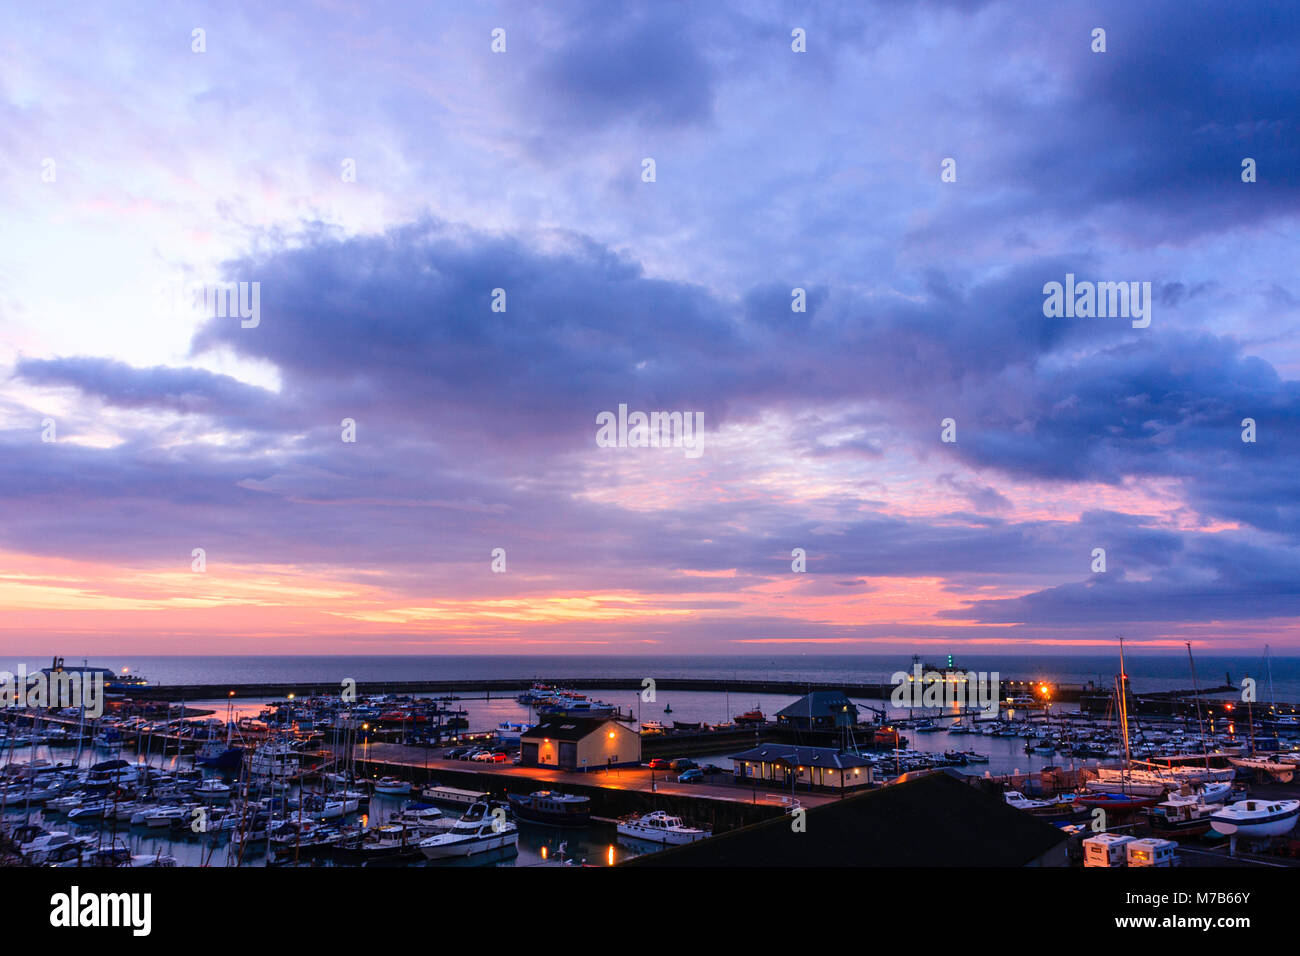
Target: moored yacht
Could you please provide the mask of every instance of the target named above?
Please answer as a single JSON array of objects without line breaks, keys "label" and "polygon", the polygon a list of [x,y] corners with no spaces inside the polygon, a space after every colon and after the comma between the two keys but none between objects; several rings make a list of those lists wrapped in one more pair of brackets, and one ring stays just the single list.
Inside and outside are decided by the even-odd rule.
[{"label": "moored yacht", "polygon": [[516,824],[491,811],[487,803],[481,802],[473,805],[459,821],[447,832],[427,838],[419,843],[419,848],[427,860],[436,860],[467,857],[495,850],[513,849],[517,847],[518,829]]},{"label": "moored yacht", "polygon": [[670,815],[663,811],[654,811],[648,814],[631,816],[620,819],[617,825],[617,832],[622,835],[670,845],[680,845],[706,838],[711,835],[711,831],[685,826],[680,817]]}]

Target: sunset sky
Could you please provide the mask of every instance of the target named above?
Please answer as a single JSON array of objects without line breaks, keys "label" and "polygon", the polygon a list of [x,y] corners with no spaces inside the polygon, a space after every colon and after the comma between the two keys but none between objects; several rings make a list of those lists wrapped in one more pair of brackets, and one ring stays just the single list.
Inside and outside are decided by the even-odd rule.
[{"label": "sunset sky", "polygon": [[[1098,649],[1122,634],[1135,645],[1300,652],[1300,234],[1300,14],[1292,3],[1227,4],[978,2],[774,3],[350,4],[41,4],[8,10],[0,47],[0,653],[690,653]],[[597,447],[596,416],[619,408],[704,413],[704,451]],[[1078,279],[1152,283],[1152,320],[1044,317],[1043,285]],[[223,281],[260,283],[259,324],[160,304],[159,290]],[[807,290],[807,312],[791,311],[793,288]],[[1242,419],[1257,421],[1257,442],[1242,442]],[[943,419],[956,420],[956,443],[940,441]],[[1242,159],[1255,159],[1258,181],[1242,182]],[[791,570],[793,548],[807,551],[806,573]],[[806,30],[807,52],[792,51],[792,29]]]}]

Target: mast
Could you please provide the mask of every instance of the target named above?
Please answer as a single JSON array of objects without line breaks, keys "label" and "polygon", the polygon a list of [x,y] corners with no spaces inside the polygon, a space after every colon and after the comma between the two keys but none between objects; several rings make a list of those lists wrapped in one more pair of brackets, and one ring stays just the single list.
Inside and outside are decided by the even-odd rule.
[{"label": "mast", "polygon": [[1202,720],[1202,715],[1199,697],[1199,690],[1190,641],[1185,643],[1187,648],[1192,675],[1198,720],[1198,733],[1201,740],[1206,769],[1209,770],[1208,751]]},{"label": "mast", "polygon": [[1118,684],[1120,707],[1121,729],[1123,738],[1125,755],[1125,772],[1131,771],[1131,757],[1127,713],[1127,678],[1123,650],[1123,636],[1119,637],[1121,669]]}]

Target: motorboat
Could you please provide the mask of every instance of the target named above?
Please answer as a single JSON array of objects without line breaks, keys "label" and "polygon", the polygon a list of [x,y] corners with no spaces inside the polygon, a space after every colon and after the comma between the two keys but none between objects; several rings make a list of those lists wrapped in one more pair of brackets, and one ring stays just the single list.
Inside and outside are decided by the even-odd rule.
[{"label": "motorboat", "polygon": [[133,786],[139,782],[139,775],[135,766],[122,758],[93,764],[86,773],[82,784],[86,789],[95,790],[116,789],[129,786]]},{"label": "motorboat", "polygon": [[1196,802],[1166,800],[1148,809],[1148,820],[1153,832],[1159,836],[1174,837],[1181,835],[1192,836],[1208,832],[1211,828],[1211,817],[1216,809],[1215,805]]},{"label": "motorboat", "polygon": [[358,796],[344,794],[336,796],[322,797],[318,795],[307,795],[302,802],[302,810],[314,820],[324,821],[341,819],[351,813],[359,812],[361,800]]},{"label": "motorboat", "polygon": [[433,860],[464,858],[496,850],[516,850],[518,838],[518,827],[514,822],[506,819],[502,813],[493,812],[486,802],[480,802],[473,805],[455,825],[446,832],[428,838],[419,842],[419,849],[426,859]]},{"label": "motorboat", "polygon": [[192,792],[195,797],[206,802],[218,802],[228,800],[232,792],[232,786],[215,779],[207,779],[194,787]]},{"label": "motorboat", "polygon": [[365,864],[396,861],[417,857],[420,852],[421,834],[414,828],[401,824],[390,824],[362,830],[334,844],[334,854],[341,862]]},{"label": "motorboat", "polygon": [[403,781],[391,776],[384,776],[374,783],[374,792],[389,795],[410,795],[413,786],[408,782]]},{"label": "motorboat", "polygon": [[389,823],[400,824],[417,831],[423,836],[430,836],[449,828],[454,822],[443,815],[440,809],[428,803],[418,802],[408,802],[402,809],[390,812]]},{"label": "motorboat", "polygon": [[590,819],[590,801],[589,797],[548,791],[537,791],[527,795],[510,794],[508,799],[514,815],[524,821],[555,826],[586,826]]},{"label": "motorboat", "polygon": [[42,864],[53,854],[66,847],[84,848],[94,844],[95,837],[76,837],[64,831],[51,831],[33,824],[16,827],[11,837],[25,862],[34,865]]},{"label": "motorboat", "polygon": [[1247,799],[1216,810],[1211,816],[1211,825],[1215,831],[1230,836],[1262,837],[1282,835],[1291,831],[1295,826],[1300,813],[1300,800],[1271,800]]},{"label": "motorboat", "polygon": [[617,824],[617,832],[621,835],[669,845],[680,845],[694,842],[711,836],[711,831],[686,826],[680,817],[670,815],[663,811],[654,811],[643,815],[634,815],[620,819]]}]

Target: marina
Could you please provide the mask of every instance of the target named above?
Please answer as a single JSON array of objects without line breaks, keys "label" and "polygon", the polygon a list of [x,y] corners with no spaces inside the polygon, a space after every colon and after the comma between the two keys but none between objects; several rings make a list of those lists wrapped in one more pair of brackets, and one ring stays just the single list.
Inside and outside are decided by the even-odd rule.
[{"label": "marina", "polygon": [[[801,697],[762,693],[724,681],[722,691],[681,688],[649,717],[640,694],[629,700],[616,679],[579,690],[559,680],[494,681],[493,695],[478,685],[442,687],[427,696],[389,693],[245,699],[228,692],[224,698],[161,702],[148,684],[123,687],[101,719],[66,710],[0,712],[4,784],[0,799],[9,854],[31,864],[117,861],[124,865],[240,866],[547,865],[555,857],[609,865],[819,807],[926,774],[947,773],[1058,829],[1079,848],[1097,811],[1114,831],[1211,842],[1195,852],[1217,853],[1216,838],[1228,837],[1238,861],[1258,848],[1246,841],[1286,836],[1294,824],[1287,789],[1300,762],[1300,734],[1283,705],[1244,706],[1229,719],[1194,713],[1198,689],[1177,696],[1177,714],[1129,714],[1135,695],[1114,693],[1108,713],[1055,699],[1060,687],[1040,679],[1003,681],[993,714],[954,706],[924,711],[805,682]],[[1272,799],[1261,817],[1246,802]],[[1290,842],[1267,851],[1289,861]]]}]

